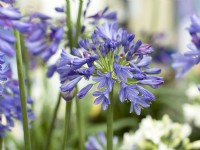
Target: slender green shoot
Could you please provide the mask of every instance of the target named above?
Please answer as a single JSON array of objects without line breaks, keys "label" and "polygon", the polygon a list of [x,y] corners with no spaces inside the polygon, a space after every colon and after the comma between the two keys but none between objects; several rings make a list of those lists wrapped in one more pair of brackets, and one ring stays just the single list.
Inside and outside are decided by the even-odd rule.
[{"label": "slender green shoot", "polygon": [[19,82],[20,96],[21,107],[22,113],[22,117],[23,127],[24,135],[25,149],[27,150],[31,150],[31,145],[30,134],[28,126],[28,118],[27,109],[27,105],[26,98],[27,100],[25,87],[24,72],[22,60],[22,55],[21,48],[20,35],[18,31],[15,31],[15,35],[17,40],[16,45],[16,60],[17,64],[18,78]]}]

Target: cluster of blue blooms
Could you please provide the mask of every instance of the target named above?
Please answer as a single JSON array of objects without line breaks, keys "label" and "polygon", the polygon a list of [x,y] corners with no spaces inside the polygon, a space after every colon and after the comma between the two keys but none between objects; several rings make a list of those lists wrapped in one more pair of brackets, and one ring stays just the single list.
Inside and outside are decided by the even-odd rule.
[{"label": "cluster of blue blooms", "polygon": [[[0,23],[1,27],[0,36],[0,137],[4,136],[6,131],[11,129],[14,125],[14,120],[22,120],[21,108],[20,103],[20,99],[18,81],[13,79],[12,78],[12,73],[10,65],[7,58],[15,56],[15,54],[14,45],[16,40],[13,34],[13,30],[15,29],[20,31],[22,32],[26,30],[22,28],[24,27],[28,27],[26,23],[21,23],[20,20],[22,16],[19,11],[11,6],[6,7],[0,6]],[[28,109],[28,115],[30,120],[34,120],[34,116],[30,109]],[[32,104],[32,100],[28,97],[27,102],[28,104]],[[14,2],[12,1],[5,1],[8,2]]]},{"label": "cluster of blue blooms", "polygon": [[15,0],[1,0],[1,1],[6,3],[11,4],[15,2]]},{"label": "cluster of blue blooms", "polygon": [[52,25],[49,20],[51,19],[50,17],[41,13],[35,13],[30,15],[28,21],[26,22],[30,25],[30,29],[25,36],[26,38],[26,46],[31,54],[35,55],[36,56],[41,56],[44,62],[46,62],[55,54],[58,49],[60,43],[63,38],[64,34],[64,29],[61,25],[61,27],[57,27]]},{"label": "cluster of blue blooms", "polygon": [[[89,25],[93,26],[92,27],[92,28],[96,27],[96,25],[100,24],[100,21],[116,21],[117,17],[117,16],[116,12],[108,12],[109,8],[110,7],[107,7],[102,10],[101,10],[93,15],[89,16],[87,16],[87,14],[88,8],[91,3],[91,1],[89,0],[88,1],[87,5],[83,13],[83,16],[85,20],[89,21],[89,23],[88,25],[88,21],[87,23],[86,21],[87,25],[84,25],[84,21],[82,26],[81,29],[81,34],[79,38],[81,38],[83,36],[88,36],[83,34],[86,32],[89,32],[87,31],[86,30],[88,26]],[[48,67],[47,77],[51,78],[57,69],[57,66],[59,65],[56,64],[54,64]],[[65,9],[62,7],[56,7],[55,9],[56,11],[61,13],[65,12]],[[73,28],[73,32],[76,32],[75,29],[76,28]],[[74,34],[75,36],[75,33]]]},{"label": "cluster of blue blooms", "polygon": [[0,5],[0,23],[1,27],[0,38],[0,47],[1,51],[9,56],[14,56],[15,52],[14,49],[15,37],[13,35],[13,28],[16,27],[17,27],[18,21],[22,16],[18,10],[12,7],[4,7]]},{"label": "cluster of blue blooms", "polygon": [[[110,103],[109,93],[112,91],[114,84],[120,84],[119,98],[120,98],[121,103],[128,99],[131,103],[130,112],[133,112],[134,109],[139,116],[142,107],[149,107],[151,103],[155,99],[154,95],[140,85],[148,85],[153,88],[156,88],[163,83],[163,79],[153,74],[158,74],[162,71],[158,68],[150,68],[149,65],[152,58],[148,55],[153,52],[153,48],[148,44],[143,44],[139,39],[136,43],[134,40],[135,35],[129,33],[125,30],[121,29],[122,28],[118,29],[116,22],[109,22],[101,26],[97,26],[91,37],[91,40],[85,39],[79,41],[80,50],[75,48],[72,49],[73,55],[63,50],[59,62],[57,66],[57,71],[59,72],[62,85],[60,90],[68,95],[72,92],[74,88],[83,77],[88,81],[92,75],[92,80],[99,84],[97,88],[98,90],[93,93],[93,96],[97,97],[93,104],[102,103],[102,109],[105,111]],[[93,86],[95,84],[89,84],[78,92],[77,96],[82,99]]]},{"label": "cluster of blue blooms", "polygon": [[[5,131],[10,130],[13,126],[14,128],[14,120],[18,120],[22,121],[21,107],[20,100],[19,90],[18,81],[11,78],[12,76],[11,69],[9,64],[6,60],[6,58],[5,54],[1,53],[0,54],[0,135],[1,137],[5,135]],[[28,115],[30,120],[34,120],[34,116],[30,109],[28,109]],[[28,97],[27,102],[28,104],[32,104],[32,100],[29,98]]]},{"label": "cluster of blue blooms", "polygon": [[[191,24],[188,30],[190,34],[192,39],[192,43],[188,45],[188,48],[191,49],[183,54],[184,55],[177,53],[178,54],[173,54],[172,56],[174,60],[172,67],[176,69],[178,72],[176,76],[178,78],[182,76],[189,71],[192,67],[200,62],[200,35],[199,37],[200,29],[200,17],[196,15],[192,15],[194,16],[191,16]],[[200,87],[199,85],[198,87]],[[200,91],[200,88],[199,89]]]}]

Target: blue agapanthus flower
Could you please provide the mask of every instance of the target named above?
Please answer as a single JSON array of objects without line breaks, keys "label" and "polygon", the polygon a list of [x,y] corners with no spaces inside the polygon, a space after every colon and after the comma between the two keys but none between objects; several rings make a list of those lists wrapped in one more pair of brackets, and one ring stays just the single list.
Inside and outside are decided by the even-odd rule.
[{"label": "blue agapanthus flower", "polygon": [[64,28],[62,27],[58,27],[51,25],[49,21],[50,17],[41,13],[35,13],[31,15],[27,23],[29,23],[31,27],[31,29],[27,32],[26,37],[26,46],[31,54],[35,55],[36,56],[41,56],[44,61],[45,62],[46,62],[55,54],[58,49],[60,43],[63,38],[64,34]]},{"label": "blue agapanthus flower", "polygon": [[15,55],[14,45],[16,40],[13,34],[13,30],[11,29],[6,29],[0,28],[0,50],[7,55],[12,57],[13,56]]},{"label": "blue agapanthus flower", "polygon": [[16,41],[14,36],[13,33],[14,22],[20,19],[22,16],[18,10],[12,7],[4,7],[0,6],[0,27],[1,25],[0,32],[0,50],[4,53],[9,56],[14,56],[15,52],[14,47],[15,40]]},{"label": "blue agapanthus flower", "polygon": [[15,2],[15,0],[0,0],[1,1],[6,3],[11,4]]},{"label": "blue agapanthus flower", "polygon": [[[117,19],[117,15],[116,12],[108,12],[108,9],[110,8],[107,7],[102,10],[101,10],[95,14],[91,16],[87,16],[87,12],[90,4],[91,4],[91,0],[88,0],[85,10],[84,9],[83,14],[84,20],[87,20],[87,25],[84,25],[85,23],[83,22],[83,26],[81,28],[81,35],[79,37],[80,39],[83,35],[85,37],[87,30],[88,25],[89,25],[93,27],[92,28],[96,27],[97,23],[98,25],[101,20],[111,21],[109,20],[115,20]],[[52,65],[48,67],[47,77],[49,78],[53,76],[57,69],[57,64],[52,64]],[[80,45],[86,49],[87,49],[88,38],[84,40],[80,41],[79,44]],[[57,12],[64,13],[65,11],[63,7],[56,7],[55,9]],[[82,57],[82,56],[75,48],[72,50],[74,54],[80,56],[78,57]],[[91,67],[89,70],[85,70],[81,69],[78,71],[92,71]],[[74,28],[72,29],[74,33],[73,35],[75,35],[76,29]],[[90,57],[95,57],[91,59],[94,59],[98,56],[93,55],[93,56]],[[64,79],[60,82],[63,82],[67,79],[62,78]],[[63,74],[61,75],[67,77],[65,76],[67,75]],[[58,69],[61,71],[62,69],[63,68]],[[88,24],[88,20],[90,23]],[[35,49],[34,47],[33,49]]]},{"label": "blue agapanthus flower", "polygon": [[30,24],[27,23],[22,21],[23,20],[19,20],[23,17],[22,15],[17,8],[11,6],[5,7],[4,7],[0,5],[0,23],[1,27],[15,29],[23,33],[28,32],[31,28]]},{"label": "blue agapanthus flower", "polygon": [[[3,137],[7,131],[11,130],[12,127],[14,127],[14,121],[17,120],[22,121],[22,115],[21,110],[20,97],[18,81],[12,79],[12,74],[10,65],[7,61],[7,56],[2,52],[0,52],[0,137]],[[34,116],[30,109],[28,109],[28,114],[29,120],[33,120],[34,118]],[[27,100],[27,104],[32,104],[32,101],[29,97]]]},{"label": "blue agapanthus flower", "polygon": [[188,47],[190,50],[186,52],[182,55],[183,54],[177,54],[179,53],[172,55],[172,56],[174,60],[172,67],[176,69],[178,73],[177,73],[176,77],[178,78],[182,76],[190,70],[194,65],[199,64],[200,60],[200,35],[199,37],[200,29],[200,17],[198,15],[195,15],[191,16],[191,24],[188,30],[190,34],[192,39],[192,43],[189,44]]},{"label": "blue agapanthus flower", "polygon": [[[88,150],[102,150],[106,149],[107,142],[105,134],[102,132],[98,132],[97,136],[89,136],[87,141],[85,145],[85,149]],[[115,135],[113,138],[113,143],[115,148],[116,147],[118,143],[118,139]]]},{"label": "blue agapanthus flower", "polygon": [[[0,27],[1,25],[0,32],[0,137],[3,137],[5,135],[6,131],[11,130],[11,129],[14,125],[14,121],[18,120],[22,122],[21,106],[20,101],[20,97],[18,81],[13,79],[12,78],[12,73],[10,65],[8,61],[8,57],[13,57],[15,56],[15,52],[14,45],[16,41],[13,31],[16,30],[20,31],[21,33],[25,33],[29,31],[31,26],[27,23],[21,21],[22,16],[18,9],[15,8],[11,6],[4,7],[0,5]],[[28,109],[28,114],[29,120],[33,120],[34,116],[30,109]],[[32,100],[29,98],[27,98],[27,104],[32,104]],[[12,2],[10,1],[5,1],[8,2]]]},{"label": "blue agapanthus flower", "polygon": [[0,50],[7,55],[11,57],[12,57],[15,55],[14,44],[16,40],[14,35],[13,31],[16,30],[20,31],[21,33],[25,33],[29,31],[31,28],[30,24],[29,24],[25,22],[21,21],[22,16],[18,9],[11,6],[4,7],[0,5],[0,42]]},{"label": "blue agapanthus flower", "polygon": [[[87,80],[89,80],[91,76],[93,81],[98,84],[97,89],[93,94],[93,96],[97,97],[93,104],[102,104],[102,109],[105,110],[110,103],[109,93],[111,92],[115,83],[120,85],[119,97],[122,102],[127,101],[131,102],[130,112],[134,111],[139,115],[142,107],[149,107],[151,103],[155,99],[154,95],[141,86],[147,85],[153,88],[158,88],[163,82],[163,78],[153,75],[158,74],[162,71],[158,68],[150,68],[149,65],[151,62],[151,57],[148,55],[153,52],[153,48],[148,44],[143,44],[139,39],[136,43],[134,40],[135,35],[132,34],[123,29],[118,29],[116,22],[110,22],[105,24],[102,26],[97,26],[92,35],[91,39],[84,39],[79,41],[80,49],[72,48],[73,55],[63,50],[59,62],[57,66],[57,71],[59,72],[62,85],[60,90],[68,95],[72,92],[74,88],[78,83],[78,82],[84,78]],[[77,95],[79,98],[83,98],[86,94],[93,86],[93,84],[89,84],[80,91]],[[52,71],[48,73],[52,73]]]}]

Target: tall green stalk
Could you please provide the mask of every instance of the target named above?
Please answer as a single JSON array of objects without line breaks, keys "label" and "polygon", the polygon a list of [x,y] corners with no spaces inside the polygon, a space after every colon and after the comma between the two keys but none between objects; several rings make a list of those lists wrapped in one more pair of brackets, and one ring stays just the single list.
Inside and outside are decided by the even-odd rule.
[{"label": "tall green stalk", "polygon": [[110,99],[110,103],[108,107],[107,114],[107,150],[113,150],[113,109],[114,111],[113,107],[114,103],[113,105],[113,95],[114,91],[113,88],[109,95]]},{"label": "tall green stalk", "polygon": [[[69,131],[69,127],[70,121],[71,111],[72,101],[68,102],[66,102],[65,115],[64,133],[63,137],[62,148],[64,150],[65,148],[67,138]],[[69,42],[70,51],[72,50],[73,44],[73,39],[72,30],[71,19],[70,0],[66,0],[66,23],[68,30],[67,34]]]},{"label": "tall green stalk", "polygon": [[55,123],[55,122],[57,115],[60,104],[61,98],[61,94],[60,92],[57,100],[56,107],[55,107],[53,115],[50,126],[47,136],[47,140],[46,141],[44,150],[48,150],[51,142],[51,138],[52,136],[53,130]]},{"label": "tall green stalk", "polygon": [[71,17],[70,2],[70,0],[66,0],[66,22],[68,30],[67,34],[68,36],[70,50],[71,50],[74,44],[73,42],[72,27],[71,22],[72,24]]},{"label": "tall green stalk", "polygon": [[22,59],[21,45],[20,40],[20,36],[18,31],[15,31],[15,35],[17,40],[16,45],[16,58],[18,74],[19,85],[20,93],[20,98],[22,114],[22,118],[24,134],[25,148],[27,150],[31,150],[30,133],[29,134],[28,121],[27,107],[26,98],[26,92],[25,88],[24,73]]},{"label": "tall green stalk", "polygon": [[[80,104],[80,102],[76,96],[76,109],[77,121],[79,136],[79,150],[84,150],[85,137],[84,132],[84,126],[83,117],[82,108]],[[77,20],[76,25],[76,33],[75,38],[74,42],[75,40],[75,45],[73,46],[77,47],[78,45],[78,38],[80,34],[81,30],[81,17],[83,4],[83,0],[79,0],[79,7]],[[78,91],[78,86],[76,86],[76,94]]]},{"label": "tall green stalk", "polygon": [[[70,52],[73,52],[71,51],[73,47],[78,45],[78,38],[80,34],[81,28],[81,18],[83,3],[83,1],[81,0],[80,1],[79,7],[77,20],[76,25],[76,34],[74,39],[72,32],[71,18],[70,1],[70,0],[66,0],[66,20],[68,31],[67,33],[69,42]],[[83,150],[84,148],[84,139],[83,124],[83,120],[82,116],[81,107],[78,100],[76,100],[77,116],[78,128],[80,135],[79,142],[80,150]],[[65,121],[64,136],[63,144],[62,145],[64,150],[66,141],[68,135],[66,134],[68,134],[71,111],[71,104],[73,102],[67,102],[66,105]],[[77,90],[77,87],[76,88]]]},{"label": "tall green stalk", "polygon": [[74,39],[75,43],[75,46],[78,46],[78,38],[80,34],[81,30],[81,17],[83,4],[83,0],[79,0],[80,4],[79,5],[78,15],[76,25],[76,30],[75,41]]},{"label": "tall green stalk", "polygon": [[71,108],[72,102],[66,102],[65,118],[64,130],[64,134],[62,146],[62,150],[65,150],[65,146],[67,141],[67,137],[69,132],[69,127],[71,112]]},{"label": "tall green stalk", "polygon": [[27,92],[30,97],[31,92],[30,94],[31,88],[31,80],[29,70],[29,56],[27,48],[25,46],[23,37],[20,33],[20,38],[21,46],[23,53],[22,51],[23,62],[25,69],[25,75],[27,82]]},{"label": "tall green stalk", "polygon": [[[84,150],[85,137],[84,130],[83,131],[84,127],[83,118],[82,107],[81,107],[79,99],[76,97],[76,107],[77,113],[76,111],[77,117],[77,122],[79,137],[79,150]],[[76,87],[76,88],[78,92],[78,87]]]}]

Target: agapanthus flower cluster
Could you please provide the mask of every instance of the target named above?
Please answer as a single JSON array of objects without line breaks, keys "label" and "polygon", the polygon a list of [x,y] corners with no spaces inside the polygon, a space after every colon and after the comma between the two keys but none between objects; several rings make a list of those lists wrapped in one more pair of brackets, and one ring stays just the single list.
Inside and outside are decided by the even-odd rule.
[{"label": "agapanthus flower cluster", "polygon": [[[15,8],[11,6],[5,6],[7,7],[0,6],[0,27],[1,25],[0,32],[0,136],[2,137],[4,136],[6,131],[11,129],[14,125],[14,121],[17,120],[22,120],[20,101],[19,89],[18,82],[17,80],[12,79],[12,73],[10,65],[8,61],[8,57],[13,57],[15,56],[15,52],[14,45],[16,41],[15,37],[14,36],[12,31],[17,30],[23,33],[27,31],[29,26],[27,23],[24,23],[19,20],[23,17],[22,16],[19,11]],[[28,109],[28,115],[30,120],[31,120],[35,117],[34,116],[30,109]],[[30,104],[32,103],[32,99],[28,98],[26,103]]]},{"label": "agapanthus flower cluster", "polygon": [[146,89],[141,86],[143,85],[147,85],[153,88],[158,88],[163,82],[163,78],[153,75],[160,73],[162,69],[156,68],[151,68],[149,67],[151,60],[149,54],[153,52],[153,48],[148,44],[143,44],[139,39],[136,43],[134,40],[135,35],[129,33],[125,30],[121,29],[122,28],[118,29],[116,22],[105,23],[103,26],[97,26],[95,30],[90,39],[84,39],[79,41],[80,49],[73,48],[72,51],[73,55],[63,50],[61,56],[60,60],[57,67],[57,71],[59,72],[62,85],[61,87],[61,91],[66,93],[66,97],[72,92],[74,88],[83,77],[87,80],[91,78],[95,83],[93,84],[89,84],[78,92],[77,96],[82,99],[87,93],[95,84],[98,83],[97,91],[93,92],[93,96],[97,97],[94,102],[94,104],[102,104],[102,109],[106,110],[110,102],[109,94],[113,89],[114,84],[120,84],[120,89],[118,93],[120,101],[123,102],[127,100],[131,102],[130,112],[133,112],[133,109],[139,115],[142,107],[149,107],[151,103],[155,98],[153,94]]},{"label": "agapanthus flower cluster", "polygon": [[41,56],[45,63],[46,62],[57,52],[55,51],[57,51],[61,41],[63,39],[64,33],[64,28],[62,27],[58,27],[51,25],[52,24],[48,21],[50,18],[50,17],[41,13],[35,13],[31,15],[28,21],[29,25],[30,23],[31,28],[29,32],[27,33],[26,38],[26,46],[31,54],[35,55],[36,56]]},{"label": "agapanthus flower cluster", "polygon": [[16,27],[16,23],[22,16],[18,10],[17,9],[10,6],[6,7],[4,7],[0,5],[0,27],[1,25],[0,32],[0,50],[4,53],[9,56],[14,56],[15,53],[14,48],[15,38],[13,34],[13,28]]},{"label": "agapanthus flower cluster", "polygon": [[[0,137],[2,137],[6,134],[4,133],[9,130],[13,127],[14,127],[14,122],[15,120],[19,120],[22,121],[21,107],[20,100],[19,90],[18,81],[12,79],[12,74],[10,65],[7,61],[7,57],[4,53],[0,52]],[[29,120],[33,120],[34,118],[34,116],[30,109],[28,109],[28,114]],[[27,100],[27,104],[32,104],[32,101],[29,97]]]},{"label": "agapanthus flower cluster", "polygon": [[178,72],[176,76],[178,78],[182,76],[186,73],[195,65],[199,64],[200,60],[200,35],[199,37],[200,29],[200,17],[196,15],[192,15],[194,16],[191,16],[191,24],[188,30],[190,34],[192,39],[192,43],[188,45],[188,47],[190,50],[186,52],[182,55],[183,54],[177,54],[179,53],[172,55],[172,56],[174,60],[172,67],[176,69]]},{"label": "agapanthus flower cluster", "polygon": [[[86,36],[87,37],[88,35],[84,33],[87,33],[88,31],[86,27],[88,27],[90,24],[93,28],[94,27],[98,24],[100,24],[100,21],[104,20],[109,21],[115,21],[117,19],[117,15],[116,12],[108,12],[109,8],[107,7],[102,10],[101,10],[98,12],[90,16],[87,16],[88,9],[91,2],[92,1],[88,0],[87,6],[86,7],[83,13],[84,20],[83,24],[84,24],[81,28],[81,36],[80,34],[79,38]],[[47,74],[47,77],[52,77],[55,72],[56,72],[57,68],[58,65],[56,64],[52,64],[54,65],[49,66]],[[56,11],[61,13],[65,12],[64,8],[62,7],[56,7],[55,9]],[[76,32],[75,29],[76,28],[73,28],[73,32]],[[89,23],[89,25],[87,21],[91,22]],[[87,22],[87,26],[86,24]],[[75,36],[75,33],[74,34]]]},{"label": "agapanthus flower cluster", "polygon": [[11,57],[15,55],[14,44],[16,40],[14,36],[14,30],[17,30],[21,32],[21,33],[25,33],[29,31],[31,28],[30,24],[27,23],[22,21],[21,19],[23,18],[22,14],[20,13],[18,9],[13,7],[14,6],[4,6],[4,7],[0,5],[0,42],[0,50],[7,55]]},{"label": "agapanthus flower cluster", "polygon": [[[102,132],[98,132],[97,136],[89,136],[87,141],[85,145],[85,149],[88,150],[102,150],[106,149],[107,142],[105,134]],[[117,148],[118,140],[118,139],[115,135],[113,138],[113,143],[115,148]]]},{"label": "agapanthus flower cluster", "polygon": [[1,1],[6,3],[11,4],[15,2],[15,0],[0,0]]}]

